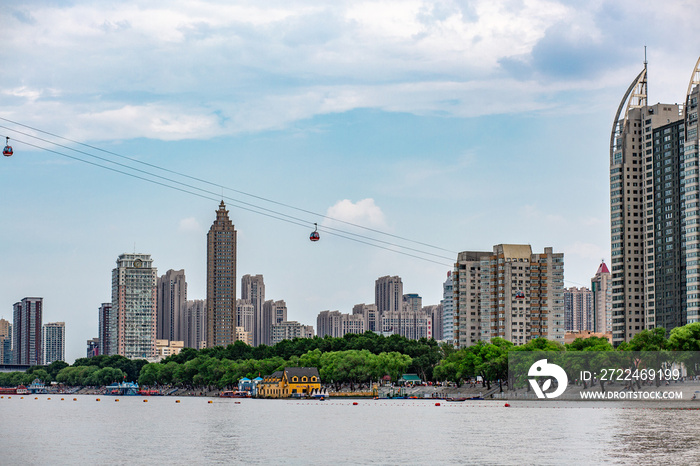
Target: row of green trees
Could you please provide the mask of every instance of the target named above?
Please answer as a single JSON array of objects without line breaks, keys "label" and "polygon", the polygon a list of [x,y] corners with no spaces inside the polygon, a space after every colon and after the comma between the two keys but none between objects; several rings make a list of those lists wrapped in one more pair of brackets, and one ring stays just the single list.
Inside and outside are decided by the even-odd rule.
[{"label": "row of green trees", "polygon": [[[144,360],[130,360],[121,356],[99,356],[92,358],[80,358],[71,366],[63,362],[56,362],[46,366],[34,366],[24,373],[0,373],[0,386],[26,385],[36,378],[48,383],[54,381],[68,385],[105,385],[115,381],[127,380],[146,385],[172,385],[186,387],[208,386],[231,387],[242,377],[253,378],[292,366],[317,367],[324,382],[359,384],[377,380],[388,374],[394,382],[404,373],[416,373],[424,380],[461,382],[480,376],[485,384],[507,378],[509,351],[615,351],[605,338],[580,339],[566,346],[541,338],[518,347],[501,338],[494,338],[491,343],[480,342],[470,347],[456,350],[450,345],[439,345],[432,339],[409,340],[398,335],[386,337],[370,332],[361,335],[349,334],[341,338],[318,338],[286,340],[274,346],[251,347],[241,342],[223,347],[209,348],[197,351],[189,348],[158,363],[149,363]],[[667,339],[665,329],[643,330],[630,341],[620,345],[616,351],[700,351],[700,322],[673,329]]]}]

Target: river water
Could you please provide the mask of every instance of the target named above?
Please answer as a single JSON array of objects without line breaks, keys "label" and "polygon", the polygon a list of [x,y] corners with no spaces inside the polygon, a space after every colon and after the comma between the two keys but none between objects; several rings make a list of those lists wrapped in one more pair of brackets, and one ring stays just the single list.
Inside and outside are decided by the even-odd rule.
[{"label": "river water", "polygon": [[700,412],[695,402],[597,402],[511,401],[508,408],[503,401],[440,402],[424,400],[355,400],[299,401],[245,399],[241,400],[192,397],[121,397],[60,395],[16,396],[0,398],[0,465],[39,464],[349,464],[599,464],[700,464]]}]

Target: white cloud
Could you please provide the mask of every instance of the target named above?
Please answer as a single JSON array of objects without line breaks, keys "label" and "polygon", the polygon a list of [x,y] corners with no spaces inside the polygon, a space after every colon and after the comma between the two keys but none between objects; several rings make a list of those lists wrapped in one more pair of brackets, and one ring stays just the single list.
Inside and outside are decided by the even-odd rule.
[{"label": "white cloud", "polygon": [[[386,228],[386,223],[384,213],[375,203],[373,199],[369,198],[354,203],[347,199],[339,201],[327,209],[326,216],[333,219],[373,228]],[[326,219],[323,224],[328,225],[334,223],[332,220]]]}]

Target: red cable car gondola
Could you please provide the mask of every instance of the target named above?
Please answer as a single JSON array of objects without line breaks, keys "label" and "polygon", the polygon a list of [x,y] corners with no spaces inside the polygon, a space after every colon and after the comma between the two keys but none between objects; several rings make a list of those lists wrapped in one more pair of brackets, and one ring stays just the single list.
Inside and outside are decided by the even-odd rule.
[{"label": "red cable car gondola", "polygon": [[520,291],[518,291],[515,296],[516,299],[524,299],[525,297],[525,296],[524,292]]},{"label": "red cable car gondola", "polygon": [[7,157],[8,157],[13,155],[13,150],[11,146],[9,144],[9,137],[6,137],[6,145],[3,150],[3,155]]},{"label": "red cable car gondola", "polygon": [[315,231],[310,234],[310,241],[315,242],[319,240],[320,238],[320,236],[317,230],[317,225],[318,224],[314,223],[315,227]]}]

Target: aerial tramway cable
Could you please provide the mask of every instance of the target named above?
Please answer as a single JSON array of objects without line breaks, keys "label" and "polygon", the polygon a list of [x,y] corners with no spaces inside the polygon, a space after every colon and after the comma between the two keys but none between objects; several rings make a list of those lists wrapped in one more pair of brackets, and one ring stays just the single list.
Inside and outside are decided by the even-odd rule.
[{"label": "aerial tramway cable", "polygon": [[[217,200],[217,193],[195,186],[121,163],[26,133],[0,125],[0,128],[4,128],[45,143],[49,144],[109,163],[141,174],[132,173],[67,154],[63,152],[21,140],[13,139],[28,146],[128,176],[209,200]],[[327,226],[320,227],[326,234],[342,238],[407,256],[452,268],[453,262],[447,263],[405,252],[409,251],[451,261],[453,258],[398,244]],[[234,207],[300,226],[307,226],[309,222],[303,219],[224,195],[225,199],[233,203]],[[423,243],[340,220],[325,216],[320,216],[325,218],[419,244]],[[213,183],[150,164],[143,162],[143,164],[211,185],[230,189]],[[241,193],[296,210],[317,215],[312,212],[236,190],[230,190],[236,192]],[[22,126],[51,135],[50,133],[19,124]],[[89,148],[94,147],[76,141],[76,143]],[[135,161],[137,160],[115,154],[122,158]],[[93,148],[103,152],[114,153],[97,148]],[[0,119],[15,123],[10,120],[0,117]],[[152,179],[141,175],[147,175],[157,179]],[[427,245],[436,249],[445,249]],[[70,140],[56,136],[65,140]]]}]

